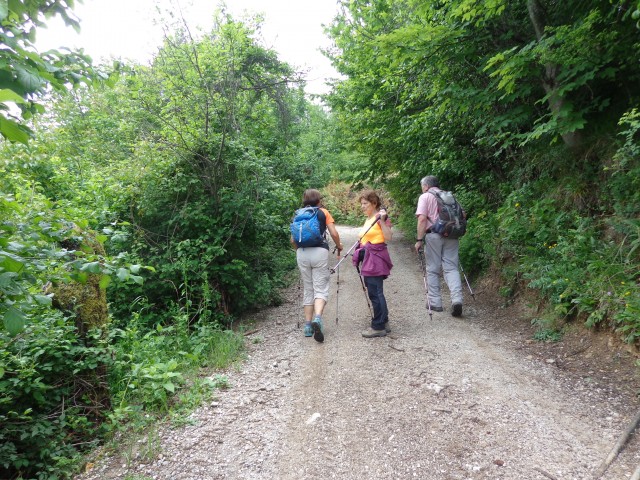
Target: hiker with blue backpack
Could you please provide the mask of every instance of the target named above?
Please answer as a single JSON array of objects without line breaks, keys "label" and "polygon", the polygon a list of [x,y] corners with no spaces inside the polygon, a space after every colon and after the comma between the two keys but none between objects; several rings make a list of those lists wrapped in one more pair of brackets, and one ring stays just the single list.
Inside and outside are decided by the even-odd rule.
[{"label": "hiker with blue backpack", "polygon": [[392,239],[391,223],[388,217],[386,210],[382,207],[380,198],[374,190],[366,190],[360,194],[359,199],[362,211],[367,217],[359,235],[359,241],[353,255],[352,261],[358,272],[364,280],[368,296],[373,307],[373,314],[370,327],[361,333],[364,338],[385,337],[390,330],[389,325],[389,314],[383,287],[383,283],[390,273],[393,266],[388,250],[387,245]]},{"label": "hiker with blue backpack", "polygon": [[327,230],[335,243],[339,258],[343,247],[333,218],[329,211],[321,205],[321,193],[315,189],[306,189],[303,195],[303,207],[296,211],[290,227],[291,235],[291,242],[296,252],[297,262],[303,284],[304,332],[305,337],[312,337],[319,342],[324,342],[324,331],[322,321],[322,314],[328,299],[330,278],[331,273],[328,265],[329,255],[329,247],[325,234]]},{"label": "hiker with blue backpack", "polygon": [[427,299],[429,311],[443,312],[440,283],[440,272],[444,271],[444,278],[450,292],[452,307],[452,316],[458,317],[462,316],[463,296],[461,280],[459,269],[459,239],[466,231],[466,215],[452,193],[439,188],[438,178],[434,176],[425,176],[421,181],[422,194],[419,198],[416,211],[417,223],[417,234],[415,246],[416,251],[420,254],[423,248],[426,259],[427,281]]}]

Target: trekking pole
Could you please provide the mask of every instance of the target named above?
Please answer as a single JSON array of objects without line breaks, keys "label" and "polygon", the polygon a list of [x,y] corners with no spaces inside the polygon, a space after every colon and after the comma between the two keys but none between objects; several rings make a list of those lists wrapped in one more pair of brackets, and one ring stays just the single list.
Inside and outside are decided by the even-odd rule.
[{"label": "trekking pole", "polygon": [[469,289],[471,295],[475,302],[475,294],[472,289],[470,284],[465,273],[461,263],[459,261],[459,265],[466,283]]},{"label": "trekking pole", "polygon": [[340,284],[339,275],[339,270],[337,273],[337,283],[336,302],[336,318],[335,323],[336,321],[336,326],[338,325],[338,321],[339,301],[339,288]]},{"label": "trekking pole", "polygon": [[428,286],[426,270],[426,264],[422,247],[418,251],[418,255],[423,275],[423,278],[426,296],[426,306],[428,310],[428,314],[431,320],[433,320],[431,307],[429,299]]},{"label": "trekking pole", "polygon": [[[302,281],[301,279],[301,275],[299,275],[298,290],[298,297],[300,301],[300,303],[304,303],[303,302],[301,294],[301,285]],[[298,330],[300,327],[300,321],[298,316],[297,325]]]},{"label": "trekking pole", "polygon": [[338,268],[344,259],[348,257],[348,256],[361,240],[369,231],[373,226],[377,224],[377,223],[380,218],[380,214],[376,215],[376,219],[369,227],[359,238],[349,249],[346,254],[344,254],[340,260],[334,267],[329,270],[332,274],[336,272]]},{"label": "trekking pole", "polygon": [[[339,303],[339,290],[340,284],[339,273],[339,269],[337,272],[337,281],[336,302],[336,320],[335,318],[336,325],[338,325],[338,321]],[[337,245],[332,252],[335,253],[337,249]]]},{"label": "trekking pole", "polygon": [[372,307],[369,300],[367,289],[366,287],[358,265],[356,265],[356,267],[361,284],[370,313],[372,320],[373,318],[373,312]]},{"label": "trekking pole", "polygon": [[336,272],[338,268],[344,259],[346,259],[348,256],[357,245],[359,243],[359,239],[350,247],[346,254],[342,255],[341,257],[342,257],[339,261],[334,267],[330,269],[331,274],[336,273]]}]

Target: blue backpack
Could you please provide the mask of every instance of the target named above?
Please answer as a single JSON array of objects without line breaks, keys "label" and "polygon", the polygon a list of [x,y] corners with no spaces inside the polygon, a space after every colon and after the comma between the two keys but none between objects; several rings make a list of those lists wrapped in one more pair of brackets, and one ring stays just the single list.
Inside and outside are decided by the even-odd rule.
[{"label": "blue backpack", "polygon": [[298,247],[315,247],[323,245],[324,237],[321,231],[320,220],[318,216],[319,207],[304,207],[297,210],[296,211],[292,222],[290,226],[291,235]]}]

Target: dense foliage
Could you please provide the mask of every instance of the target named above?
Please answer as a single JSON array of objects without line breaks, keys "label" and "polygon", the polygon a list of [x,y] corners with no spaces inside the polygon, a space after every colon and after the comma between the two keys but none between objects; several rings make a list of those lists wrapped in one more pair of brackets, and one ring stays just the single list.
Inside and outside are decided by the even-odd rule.
[{"label": "dense foliage", "polygon": [[457,0],[453,1],[373,0],[341,2],[342,11],[327,30],[336,43],[329,55],[346,80],[338,82],[328,100],[340,121],[349,144],[371,161],[368,178],[385,182],[404,213],[403,224],[413,231],[412,213],[419,192],[419,179],[426,174],[438,175],[443,186],[454,190],[470,215],[470,232],[461,243],[466,270],[478,272],[492,264],[502,275],[504,296],[512,297],[527,287],[536,292],[551,306],[536,321],[555,329],[565,320],[579,317],[589,325],[613,325],[629,343],[640,340],[640,290],[638,283],[640,256],[638,121],[637,107],[640,93],[640,65],[634,61],[640,51],[638,23],[640,9],[634,1],[553,1]]},{"label": "dense foliage", "polygon": [[11,338],[4,331],[0,331],[0,413],[0,475],[4,478],[14,478],[17,472],[24,472],[26,477],[43,479],[58,478],[59,472],[67,469],[80,450],[96,444],[97,439],[95,435],[96,423],[101,421],[103,414],[102,396],[99,390],[104,387],[105,381],[103,367],[109,359],[106,343],[100,340],[98,331],[92,332],[89,345],[79,342],[74,322],[63,319],[61,314],[43,313],[39,321],[31,322],[20,336]]},{"label": "dense foliage", "polygon": [[[4,328],[0,330],[0,472],[1,478],[53,478],[70,475],[80,453],[104,436],[126,428],[150,428],[158,417],[184,412],[226,385],[224,377],[203,377],[199,367],[219,368],[233,362],[243,349],[242,335],[233,331],[234,320],[244,312],[278,301],[277,291],[295,264],[288,240],[288,223],[305,187],[321,187],[333,173],[331,163],[341,148],[324,137],[333,126],[326,112],[305,100],[301,76],[253,39],[255,27],[222,16],[208,35],[194,39],[185,25],[174,25],[151,66],[124,65],[109,85],[92,84],[90,88],[53,88],[44,111],[27,126],[18,118],[19,130],[34,137],[4,137],[22,143],[4,143],[0,172],[4,181],[0,198],[0,310]],[[33,92],[24,92],[29,101],[44,103]],[[55,79],[44,76],[43,85],[57,86]],[[110,317],[104,317],[108,300]]]},{"label": "dense foliage", "polygon": [[37,29],[45,25],[46,20],[55,16],[61,17],[67,25],[79,30],[79,23],[72,11],[74,0],[13,0],[0,3],[0,48],[0,134],[8,140],[26,143],[32,133],[22,120],[28,120],[34,115],[44,112],[44,107],[38,96],[51,89],[61,91],[70,85],[89,84],[109,78],[102,72],[98,71],[92,66],[90,58],[80,52],[51,50],[40,54],[34,47]]}]

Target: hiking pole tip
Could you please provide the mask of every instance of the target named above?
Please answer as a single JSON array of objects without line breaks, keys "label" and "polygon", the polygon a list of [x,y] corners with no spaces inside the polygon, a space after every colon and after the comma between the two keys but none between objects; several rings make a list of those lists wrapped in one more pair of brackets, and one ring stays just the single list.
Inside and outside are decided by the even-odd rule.
[{"label": "hiking pole tip", "polygon": [[461,270],[465,281],[467,285],[471,295],[474,301],[476,301],[475,294],[475,293],[472,288],[461,263],[459,261],[459,265],[460,269]]}]

